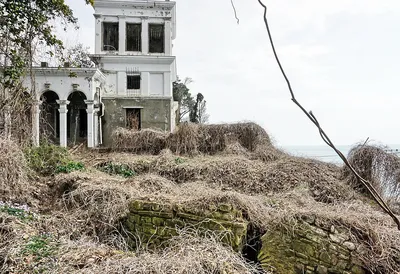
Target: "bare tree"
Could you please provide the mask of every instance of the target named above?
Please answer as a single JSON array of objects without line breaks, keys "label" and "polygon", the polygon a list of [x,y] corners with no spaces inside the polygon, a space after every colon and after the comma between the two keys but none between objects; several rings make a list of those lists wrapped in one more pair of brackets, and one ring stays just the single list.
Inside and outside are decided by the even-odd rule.
[{"label": "bare tree", "polygon": [[200,124],[204,124],[208,122],[209,120],[209,114],[207,112],[206,101],[204,100],[199,104],[198,115],[198,120]]}]

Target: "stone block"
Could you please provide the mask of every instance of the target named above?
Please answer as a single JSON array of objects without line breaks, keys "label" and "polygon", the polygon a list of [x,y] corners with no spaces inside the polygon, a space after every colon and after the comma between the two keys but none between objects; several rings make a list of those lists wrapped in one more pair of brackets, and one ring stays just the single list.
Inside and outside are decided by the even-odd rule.
[{"label": "stone block", "polygon": [[218,207],[218,208],[221,212],[228,213],[232,211],[233,209],[231,205],[229,204],[220,204]]},{"label": "stone block", "polygon": [[342,245],[351,251],[354,251],[356,248],[355,244],[351,242],[346,241],[347,242],[342,243],[344,244]]},{"label": "stone block", "polygon": [[152,223],[157,226],[163,226],[165,222],[163,218],[155,217],[152,218]]},{"label": "stone block", "polygon": [[316,273],[319,274],[328,274],[328,268],[322,265],[318,265],[316,269]]}]

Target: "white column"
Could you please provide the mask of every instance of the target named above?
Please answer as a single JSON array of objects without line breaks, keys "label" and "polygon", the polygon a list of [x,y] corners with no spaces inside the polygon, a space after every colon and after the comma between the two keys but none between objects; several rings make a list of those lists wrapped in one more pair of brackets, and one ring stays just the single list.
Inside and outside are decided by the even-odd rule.
[{"label": "white column", "polygon": [[40,107],[42,103],[41,101],[35,101],[33,106],[32,121],[32,137],[33,145],[35,146],[39,146],[40,140]]},{"label": "white column", "polygon": [[149,52],[149,26],[148,19],[146,18],[142,18],[142,54],[148,54]]},{"label": "white column", "polygon": [[165,22],[164,29],[165,33],[164,34],[165,39],[165,43],[164,47],[165,55],[169,56],[172,55],[172,33],[171,22],[170,20],[166,20]]},{"label": "white column", "polygon": [[127,85],[127,75],[125,71],[118,71],[117,74],[117,94],[120,95],[126,95]]},{"label": "white column", "polygon": [[94,146],[94,123],[93,125],[94,119],[94,101],[92,100],[85,100],[85,102],[87,106],[87,144],[88,148],[93,148]]},{"label": "white column", "polygon": [[94,111],[94,145],[96,148],[99,144],[99,126],[98,128],[99,119],[98,117],[100,109],[99,108],[95,108]]},{"label": "white column", "polygon": [[58,100],[56,101],[59,105],[60,121],[60,146],[63,147],[67,147],[67,116],[68,110],[67,106],[70,102],[67,100]]},{"label": "white column", "polygon": [[172,97],[172,90],[171,73],[169,72],[164,72],[163,77],[164,80],[163,95],[164,96]]},{"label": "white column", "polygon": [[102,48],[102,19],[100,15],[96,14],[94,15],[95,19],[95,54],[100,54],[103,49]]},{"label": "white column", "polygon": [[119,54],[123,55],[124,53],[125,55],[126,47],[126,17],[122,15],[117,17],[119,18]]},{"label": "white column", "polygon": [[150,73],[148,72],[141,72],[141,95],[144,96],[149,96],[150,92],[149,93],[150,87]]}]

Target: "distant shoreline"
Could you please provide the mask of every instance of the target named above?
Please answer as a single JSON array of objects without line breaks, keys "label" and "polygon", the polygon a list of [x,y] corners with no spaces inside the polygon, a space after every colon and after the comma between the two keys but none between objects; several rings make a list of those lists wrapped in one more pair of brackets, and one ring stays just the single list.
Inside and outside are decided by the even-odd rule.
[{"label": "distant shoreline", "polygon": [[[326,145],[305,145],[303,146],[279,146],[279,148],[292,155],[297,156],[311,158],[323,161],[337,164],[341,164],[343,162],[336,153],[331,148]],[[348,154],[353,145],[342,145],[336,147],[347,157]],[[400,144],[393,145],[388,145],[390,152],[395,154],[400,155]]]}]

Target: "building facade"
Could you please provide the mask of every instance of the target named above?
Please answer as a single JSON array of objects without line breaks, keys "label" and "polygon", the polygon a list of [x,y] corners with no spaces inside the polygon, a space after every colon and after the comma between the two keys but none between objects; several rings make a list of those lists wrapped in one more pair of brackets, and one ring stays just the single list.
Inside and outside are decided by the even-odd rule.
[{"label": "building facade", "polygon": [[[176,11],[175,2],[169,1],[102,0],[96,0],[94,7],[95,31],[95,52],[91,57],[97,68],[49,68],[45,66],[35,69],[35,88],[38,98],[37,121],[41,129],[37,137],[46,134],[64,146],[86,140],[88,148],[101,144],[108,146],[112,144],[112,132],[120,126],[132,129],[153,128],[169,131],[174,130],[176,113],[178,106],[173,100],[172,84],[176,79],[176,59],[172,54],[172,43],[176,35]],[[27,85],[33,85],[29,80]]]}]

